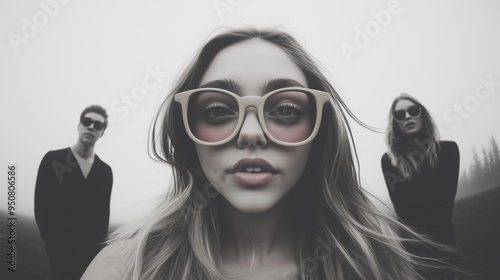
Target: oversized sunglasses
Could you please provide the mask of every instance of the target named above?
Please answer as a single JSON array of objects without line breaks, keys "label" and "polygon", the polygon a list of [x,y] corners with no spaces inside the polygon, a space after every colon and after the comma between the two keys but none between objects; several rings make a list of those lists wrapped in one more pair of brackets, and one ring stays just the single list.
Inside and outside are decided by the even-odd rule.
[{"label": "oversized sunglasses", "polygon": [[396,121],[401,122],[406,118],[406,114],[408,111],[409,116],[413,118],[420,116],[421,112],[421,107],[416,105],[413,105],[409,107],[408,106],[407,110],[397,110],[392,113],[393,116]]},{"label": "oversized sunglasses", "polygon": [[92,118],[87,117],[83,117],[81,120],[81,124],[86,127],[89,127],[92,123],[95,130],[100,131],[104,129],[105,128],[105,124],[102,122],[97,120],[93,120]]},{"label": "oversized sunglasses", "polygon": [[329,93],[317,90],[298,87],[288,87],[275,90],[262,96],[240,96],[232,92],[218,88],[201,88],[185,91],[175,95],[175,101],[181,104],[183,120],[186,131],[190,138],[196,143],[208,146],[220,145],[231,141],[239,132],[244,121],[246,108],[251,107],[256,107],[259,123],[264,133],[271,141],[284,146],[298,146],[306,144],[313,140],[319,129],[322,115],[323,105],[331,99]]}]

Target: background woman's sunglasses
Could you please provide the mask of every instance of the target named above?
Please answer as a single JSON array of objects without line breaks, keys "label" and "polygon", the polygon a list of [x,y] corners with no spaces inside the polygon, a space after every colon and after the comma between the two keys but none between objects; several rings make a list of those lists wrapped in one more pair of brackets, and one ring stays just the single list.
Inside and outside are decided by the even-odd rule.
[{"label": "background woman's sunglasses", "polygon": [[257,110],[259,123],[266,137],[277,144],[288,146],[299,146],[310,142],[316,135],[320,125],[323,107],[330,97],[329,93],[317,90],[298,87],[288,87],[279,89],[268,93],[263,96],[240,96],[232,92],[218,88],[200,88],[179,93],[175,95],[175,101],[181,104],[184,126],[190,138],[196,143],[209,146],[221,145],[228,142],[238,135],[244,120],[246,108],[253,107]]},{"label": "background woman's sunglasses", "polygon": [[407,110],[398,110],[393,112],[393,116],[396,121],[402,122],[406,118],[406,114],[408,111],[409,116],[413,118],[417,117],[420,115],[421,111],[421,107],[416,105],[413,105],[409,107],[408,106]]},{"label": "background woman's sunglasses", "polygon": [[95,129],[98,131],[100,131],[104,129],[105,125],[103,122],[86,117],[83,117],[81,120],[81,124],[85,126],[85,127],[89,127],[92,123],[94,128]]}]

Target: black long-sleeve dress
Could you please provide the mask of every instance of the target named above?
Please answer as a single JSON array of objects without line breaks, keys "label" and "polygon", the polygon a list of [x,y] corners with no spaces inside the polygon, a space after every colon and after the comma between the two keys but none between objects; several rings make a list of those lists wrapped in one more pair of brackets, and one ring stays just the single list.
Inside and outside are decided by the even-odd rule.
[{"label": "black long-sleeve dress", "polygon": [[109,222],[110,208],[110,200],[113,178],[111,168],[96,155],[92,166],[86,178],[84,176],[73,153],[70,148],[48,152],[41,161],[36,182],[35,199],[35,218],[43,240],[46,246],[46,251],[51,263],[51,268],[54,279],[79,279],[92,260],[102,247],[102,243],[107,234]]},{"label": "black long-sleeve dress", "polygon": [[382,168],[391,199],[398,217],[406,224],[413,227],[419,231],[428,234],[437,241],[447,244],[454,245],[455,241],[453,230],[452,219],[454,200],[456,195],[459,171],[459,151],[456,143],[448,141],[441,141],[438,156],[438,163],[437,168],[433,169],[425,167],[419,172],[416,172],[410,180],[403,180],[396,167],[392,165],[388,155],[384,154],[382,158]]},{"label": "black long-sleeve dress", "polygon": [[[438,152],[438,163],[436,168],[423,167],[421,171],[413,173],[411,179],[407,180],[403,179],[397,168],[391,164],[389,156],[385,153],[382,158],[382,168],[391,199],[395,209],[396,213],[402,222],[416,230],[417,232],[426,234],[435,241],[445,244],[455,246],[456,242],[454,233],[452,220],[454,201],[456,195],[459,172],[459,150],[456,142],[446,141],[440,141],[440,148]],[[442,254],[436,257],[448,258],[453,257],[448,253]],[[445,277],[450,274],[450,270],[446,272],[439,272]]]}]

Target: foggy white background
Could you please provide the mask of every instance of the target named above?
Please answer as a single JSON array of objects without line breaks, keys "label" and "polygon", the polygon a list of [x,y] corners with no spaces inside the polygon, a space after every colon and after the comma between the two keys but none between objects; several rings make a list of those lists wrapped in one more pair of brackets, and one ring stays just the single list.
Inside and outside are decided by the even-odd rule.
[{"label": "foggy white background", "polygon": [[[474,145],[480,154],[482,144],[487,145],[489,136],[493,135],[500,141],[500,1],[412,1],[408,0],[394,1],[305,1],[195,0],[185,1],[131,0],[13,1],[1,0],[0,5],[0,150],[0,211],[7,208],[7,165],[16,163],[18,170],[17,214],[33,215],[34,186],[39,163],[46,152],[71,146],[77,141],[77,127],[81,111],[90,104],[100,104],[108,110],[111,124],[94,151],[113,168],[114,181],[111,205],[111,222],[117,223],[142,217],[156,204],[169,185],[170,169],[150,159],[147,152],[148,131],[153,115],[175,79],[192,56],[213,32],[227,26],[277,27],[292,34],[323,66],[326,74],[354,113],[368,124],[385,131],[390,103],[402,91],[414,95],[430,110],[445,139],[457,141],[461,152],[461,170],[468,169],[472,156],[471,149]],[[384,136],[361,128],[353,122],[354,134],[361,166],[361,178],[364,188],[389,205],[390,201],[380,167],[380,157],[386,150]],[[341,49],[348,45],[357,50],[349,55]],[[149,89],[141,88],[144,79],[155,85]],[[488,87],[482,85],[480,77],[494,82]],[[391,14],[378,22],[376,16]],[[466,106],[461,116],[457,106]],[[162,72],[155,78],[150,72]],[[369,37],[363,39],[359,32]]]}]

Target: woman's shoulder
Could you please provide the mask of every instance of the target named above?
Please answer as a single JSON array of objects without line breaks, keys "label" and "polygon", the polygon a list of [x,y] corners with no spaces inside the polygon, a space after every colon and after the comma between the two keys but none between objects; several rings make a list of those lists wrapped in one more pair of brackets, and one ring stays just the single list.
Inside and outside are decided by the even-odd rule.
[{"label": "woman's shoulder", "polygon": [[390,168],[392,166],[390,157],[389,157],[388,153],[384,153],[381,158],[381,164],[383,169]]},{"label": "woman's shoulder", "polygon": [[91,263],[87,268],[81,279],[82,280],[117,280],[122,278],[122,274],[120,272],[123,266],[117,257],[119,254],[120,249],[118,245],[114,244],[111,244],[102,249],[99,254],[95,257]]},{"label": "woman's shoulder", "polygon": [[446,154],[447,153],[458,153],[459,149],[457,143],[452,141],[439,141],[441,151]]},{"label": "woman's shoulder", "polygon": [[442,146],[451,147],[458,147],[457,143],[453,141],[446,140],[442,140],[440,142],[439,140],[439,144]]},{"label": "woman's shoulder", "polygon": [[383,154],[381,158],[382,163],[383,162],[390,161],[390,158],[387,152]]}]

